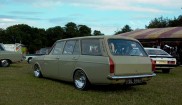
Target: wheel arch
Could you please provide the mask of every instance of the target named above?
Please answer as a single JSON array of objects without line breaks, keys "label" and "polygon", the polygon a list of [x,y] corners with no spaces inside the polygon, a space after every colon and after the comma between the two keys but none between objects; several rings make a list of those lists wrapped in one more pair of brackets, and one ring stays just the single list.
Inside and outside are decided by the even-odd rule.
[{"label": "wheel arch", "polygon": [[72,76],[72,81],[74,81],[74,75],[77,70],[82,70],[85,74],[87,78],[87,79],[89,82],[90,83],[91,83],[89,77],[87,73],[84,69],[80,68],[76,68],[73,73]]},{"label": "wheel arch", "polygon": [[0,62],[2,60],[6,60],[11,64],[12,64],[12,60],[8,59],[0,59]]},{"label": "wheel arch", "polygon": [[42,70],[40,64],[39,63],[35,63],[33,66],[33,70],[35,70],[35,66],[38,66],[40,70]]},{"label": "wheel arch", "polygon": [[34,58],[32,57],[28,57],[27,61],[28,60]]},{"label": "wheel arch", "polygon": [[12,60],[8,59],[5,60],[9,60],[8,61],[11,65],[13,63]]}]

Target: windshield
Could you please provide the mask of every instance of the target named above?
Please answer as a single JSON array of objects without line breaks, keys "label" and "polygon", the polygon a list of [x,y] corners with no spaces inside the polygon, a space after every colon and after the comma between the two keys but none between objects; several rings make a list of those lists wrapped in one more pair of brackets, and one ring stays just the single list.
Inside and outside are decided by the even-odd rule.
[{"label": "windshield", "polygon": [[158,49],[146,49],[146,52],[150,55],[170,55],[168,53],[162,50]]},{"label": "windshield", "polygon": [[147,55],[144,50],[143,48],[138,42],[130,40],[118,39],[110,39],[109,38],[108,43],[110,50],[111,54],[115,55],[128,56],[147,56]]}]

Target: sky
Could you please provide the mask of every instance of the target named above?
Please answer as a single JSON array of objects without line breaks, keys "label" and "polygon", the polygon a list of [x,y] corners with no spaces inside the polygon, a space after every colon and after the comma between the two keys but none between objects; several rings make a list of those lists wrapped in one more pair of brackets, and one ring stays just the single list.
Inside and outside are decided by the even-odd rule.
[{"label": "sky", "polygon": [[73,22],[79,25],[86,25],[92,29],[92,31],[96,30],[100,31],[106,35],[112,35],[116,31],[120,30],[127,24],[133,29],[144,29],[146,24],[147,26],[151,20],[162,16],[165,18],[173,19],[175,17],[182,15],[182,0],[0,0],[0,28],[6,29],[8,27],[17,24],[26,24],[33,27],[48,29],[48,28],[58,26],[64,27],[68,22]]}]

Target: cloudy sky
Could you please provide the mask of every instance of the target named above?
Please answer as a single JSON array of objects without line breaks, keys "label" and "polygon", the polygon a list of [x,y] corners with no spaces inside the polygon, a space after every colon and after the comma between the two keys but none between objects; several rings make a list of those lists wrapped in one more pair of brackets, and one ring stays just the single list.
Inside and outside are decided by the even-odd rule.
[{"label": "cloudy sky", "polygon": [[80,24],[86,25],[94,30],[99,30],[105,34],[113,34],[116,30],[120,30],[126,24],[130,25],[132,29],[141,28],[139,29],[145,28],[145,25],[148,25],[151,20],[157,17],[167,17],[171,19],[180,15],[182,15],[182,0],[0,0],[0,28],[6,29],[6,27],[17,24],[27,24],[30,26],[47,29],[47,28],[56,26],[60,26],[64,27],[67,22],[73,22],[79,25]]}]

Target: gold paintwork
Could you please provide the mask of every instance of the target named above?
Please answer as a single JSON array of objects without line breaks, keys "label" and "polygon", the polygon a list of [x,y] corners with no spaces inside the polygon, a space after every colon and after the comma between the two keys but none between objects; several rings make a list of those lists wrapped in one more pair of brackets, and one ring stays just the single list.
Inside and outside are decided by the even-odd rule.
[{"label": "gold paintwork", "polygon": [[[32,65],[38,64],[42,73],[43,76],[46,77],[62,80],[67,81],[71,81],[72,83],[73,79],[74,71],[79,69],[83,70],[91,84],[113,84],[124,83],[126,79],[120,78],[118,77],[127,76],[131,77],[134,76],[143,78],[144,82],[150,80],[152,76],[156,76],[155,75],[152,71],[152,67],[150,58],[147,56],[143,57],[139,56],[113,56],[110,51],[109,48],[107,40],[111,38],[114,39],[122,39],[135,41],[139,43],[137,40],[131,38],[118,36],[89,36],[87,37],[80,37],[67,39],[59,40],[55,43],[62,41],[72,40],[93,39],[100,39],[101,44],[102,48],[101,49],[102,55],[100,56],[80,55],[82,54],[72,55],[62,55],[64,54],[56,55],[52,55],[52,53],[48,54],[50,55],[45,55],[33,58],[32,61]],[[115,72],[114,74],[110,74],[109,58],[111,58],[115,64]],[[144,76],[146,75],[151,75],[149,76]]]}]

